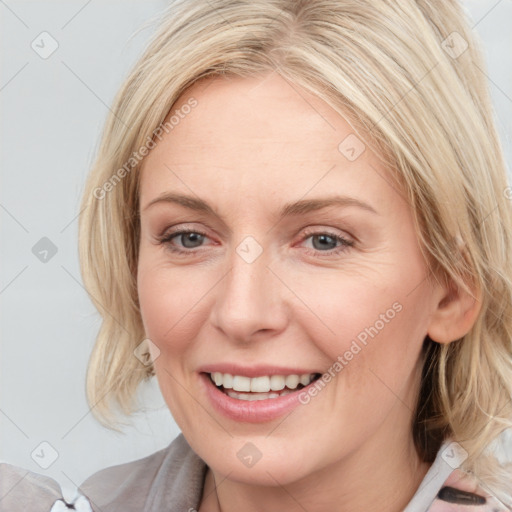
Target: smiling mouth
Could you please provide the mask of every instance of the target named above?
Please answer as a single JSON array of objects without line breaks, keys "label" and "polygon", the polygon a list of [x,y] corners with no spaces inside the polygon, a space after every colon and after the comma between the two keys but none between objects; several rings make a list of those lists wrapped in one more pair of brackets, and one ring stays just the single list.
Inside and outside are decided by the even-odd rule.
[{"label": "smiling mouth", "polygon": [[225,373],[215,372],[208,374],[212,383],[221,391],[225,394],[234,399],[250,401],[263,400],[278,398],[298,391],[321,377],[321,373],[314,373],[298,375],[281,375],[263,376],[251,378],[245,376],[233,375]]}]

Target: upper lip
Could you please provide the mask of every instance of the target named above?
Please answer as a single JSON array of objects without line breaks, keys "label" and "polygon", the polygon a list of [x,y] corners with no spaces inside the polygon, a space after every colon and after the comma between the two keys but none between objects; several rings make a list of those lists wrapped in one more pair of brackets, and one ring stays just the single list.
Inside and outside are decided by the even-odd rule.
[{"label": "upper lip", "polygon": [[201,366],[198,370],[200,372],[209,373],[213,373],[217,372],[227,374],[250,377],[254,377],[278,375],[284,375],[282,376],[293,375],[315,374],[323,372],[305,368],[292,368],[281,366],[258,365],[244,366],[233,363],[220,363]]}]

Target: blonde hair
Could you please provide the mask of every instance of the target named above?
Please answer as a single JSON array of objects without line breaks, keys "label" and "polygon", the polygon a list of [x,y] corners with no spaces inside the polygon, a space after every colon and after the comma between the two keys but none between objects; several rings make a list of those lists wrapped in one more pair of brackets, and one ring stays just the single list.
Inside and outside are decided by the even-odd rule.
[{"label": "blonde hair", "polygon": [[507,187],[504,158],[495,127],[482,52],[460,5],[454,0],[220,0],[181,0],[172,4],[162,18],[159,30],[119,91],[106,124],[95,163],[89,175],[82,200],[79,233],[81,269],[85,285],[103,320],[88,367],[87,392],[93,414],[105,425],[115,428],[114,405],[127,414],[133,411],[135,393],[140,382],[155,374],[151,365],[143,365],[132,353],[145,337],[139,309],[136,281],[139,238],[138,187],[141,148],[153,144],[174,103],[187,87],[205,77],[233,75],[247,77],[272,71],[318,96],[350,121],[359,137],[377,148],[396,172],[414,211],[421,246],[436,278],[448,279],[477,296],[482,308],[469,334],[446,345],[425,338],[423,377],[412,429],[418,453],[423,460],[431,463],[443,440],[450,436],[469,453],[461,468],[474,474],[502,500],[507,499],[507,487],[512,480],[512,467],[499,463],[488,448],[512,422],[512,272],[512,208],[505,195]]}]

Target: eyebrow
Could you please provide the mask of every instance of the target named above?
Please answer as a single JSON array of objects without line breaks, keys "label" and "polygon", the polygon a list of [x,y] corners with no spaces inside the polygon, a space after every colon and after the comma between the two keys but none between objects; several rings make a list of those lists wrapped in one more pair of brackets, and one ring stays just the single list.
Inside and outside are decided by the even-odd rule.
[{"label": "eyebrow", "polygon": [[[378,215],[380,214],[370,205],[358,199],[346,196],[335,195],[316,199],[304,199],[284,205],[279,213],[279,218],[302,215],[325,208],[333,206],[339,206],[343,207],[354,206]],[[157,197],[148,203],[143,209],[144,212],[151,206],[158,203],[166,203],[177,204],[189,209],[199,212],[212,215],[220,218],[220,215],[205,201],[199,198],[182,194],[167,192]]]}]

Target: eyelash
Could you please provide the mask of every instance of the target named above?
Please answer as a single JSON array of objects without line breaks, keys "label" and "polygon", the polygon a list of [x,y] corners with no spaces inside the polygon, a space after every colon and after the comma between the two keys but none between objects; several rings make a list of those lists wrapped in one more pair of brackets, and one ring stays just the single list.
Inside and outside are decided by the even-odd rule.
[{"label": "eyelash", "polygon": [[[326,251],[322,251],[314,249],[308,249],[307,252],[329,256],[339,254],[347,250],[354,245],[354,242],[346,239],[338,234],[332,233],[328,231],[312,231],[306,233],[301,240],[302,242],[313,236],[326,235],[341,244],[337,248]],[[184,250],[172,245],[171,241],[183,234],[197,234],[208,238],[207,234],[199,230],[195,230],[179,229],[171,233],[165,234],[157,239],[159,243],[166,246],[173,253],[185,255],[185,254],[190,255],[197,251],[194,249]]]}]

